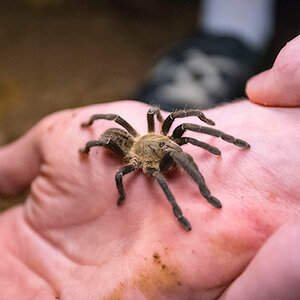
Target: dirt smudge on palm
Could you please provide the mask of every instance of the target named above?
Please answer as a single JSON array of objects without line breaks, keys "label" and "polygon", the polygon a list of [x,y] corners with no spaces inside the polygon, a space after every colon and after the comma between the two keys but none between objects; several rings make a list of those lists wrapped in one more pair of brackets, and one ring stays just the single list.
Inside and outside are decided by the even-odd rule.
[{"label": "dirt smudge on palm", "polygon": [[117,287],[107,296],[101,299],[104,300],[122,300],[125,292],[125,284],[121,282],[122,283],[119,283],[118,287]]},{"label": "dirt smudge on palm", "polygon": [[156,296],[165,292],[171,291],[182,285],[182,281],[179,275],[179,268],[174,264],[168,263],[162,259],[160,254],[157,252],[153,252],[151,264],[139,273],[134,280],[134,285],[146,296],[155,299]]}]

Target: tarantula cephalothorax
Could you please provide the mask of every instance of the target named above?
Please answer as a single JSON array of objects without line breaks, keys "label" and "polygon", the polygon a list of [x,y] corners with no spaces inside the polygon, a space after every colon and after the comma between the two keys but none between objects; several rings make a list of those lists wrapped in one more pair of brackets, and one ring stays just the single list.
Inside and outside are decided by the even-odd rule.
[{"label": "tarantula cephalothorax", "polygon": [[[172,207],[174,215],[185,230],[190,231],[191,227],[190,222],[183,216],[182,212],[168,186],[165,178],[162,173],[165,171],[174,163],[182,167],[192,178],[198,185],[202,196],[212,205],[217,208],[221,208],[222,206],[219,200],[212,195],[206,185],[203,177],[193,159],[190,155],[182,151],[180,146],[189,143],[202,148],[217,156],[221,154],[220,150],[206,143],[202,142],[190,137],[181,137],[186,130],[203,133],[217,137],[221,137],[225,141],[246,149],[250,148],[249,144],[241,139],[237,139],[216,129],[189,123],[184,123],[176,127],[171,136],[167,136],[170,128],[173,122],[176,118],[182,118],[190,116],[196,116],[202,121],[210,125],[215,125],[213,121],[205,117],[204,113],[198,109],[186,110],[181,110],[173,112],[164,120],[158,107],[151,107],[148,111],[147,115],[148,129],[148,134],[140,136],[132,126],[119,116],[115,114],[94,114],[87,123],[80,124],[83,127],[90,127],[96,119],[113,120],[127,130],[112,128],[105,131],[98,140],[88,141],[85,147],[79,151],[88,155],[91,147],[98,146],[103,146],[114,151],[123,157],[125,164],[117,172],[115,176],[116,183],[119,194],[118,205],[122,204],[125,198],[125,194],[122,181],[122,177],[126,174],[138,169],[142,169],[144,173],[148,174],[156,179],[161,187]],[[158,120],[162,123],[160,135],[154,132],[154,115],[156,115]]]}]

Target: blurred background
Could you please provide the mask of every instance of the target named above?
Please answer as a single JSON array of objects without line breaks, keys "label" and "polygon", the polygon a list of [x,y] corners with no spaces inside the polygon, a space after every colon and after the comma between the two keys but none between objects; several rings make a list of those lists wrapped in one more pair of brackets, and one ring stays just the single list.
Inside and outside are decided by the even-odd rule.
[{"label": "blurred background", "polygon": [[[19,137],[42,118],[52,112],[67,108],[122,99],[129,99],[139,87],[145,76],[160,54],[172,44],[194,30],[199,10],[199,1],[192,0],[62,0],[9,0],[0,2],[0,145],[8,143]],[[286,35],[274,41],[265,66],[268,67],[274,59],[275,55],[287,40],[290,22],[295,22],[287,15],[284,22],[278,26],[285,26]],[[0,206],[1,210],[23,199],[24,195],[16,198],[1,199]]]},{"label": "blurred background", "polygon": [[14,140],[25,132],[42,117],[52,112],[71,107],[129,98],[152,63],[154,53],[175,40],[193,27],[197,12],[197,1],[178,2],[178,5],[171,5],[167,8],[153,1],[100,1],[32,0],[22,1],[0,1],[0,143],[3,144]]},{"label": "blurred background", "polygon": [[[197,15],[197,1],[150,1],[144,0],[120,1],[38,0],[0,1],[0,145],[11,142],[23,134],[42,118],[52,112],[67,108],[122,99],[129,99],[152,64],[158,51],[178,39],[193,28]],[[2,197],[0,204],[1,210],[25,197],[21,196],[8,199]]]}]

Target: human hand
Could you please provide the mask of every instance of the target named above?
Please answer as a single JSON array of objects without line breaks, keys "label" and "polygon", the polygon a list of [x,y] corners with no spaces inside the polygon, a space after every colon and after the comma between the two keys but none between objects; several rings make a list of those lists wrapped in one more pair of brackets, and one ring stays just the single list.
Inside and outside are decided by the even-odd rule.
[{"label": "human hand", "polygon": [[[184,231],[173,216],[171,208],[157,183],[139,172],[126,175],[124,182],[127,197],[122,207],[116,205],[118,195],[113,176],[122,163],[115,155],[102,148],[93,148],[87,157],[80,156],[77,150],[89,140],[95,139],[108,128],[119,126],[109,121],[97,120],[91,128],[83,129],[79,125],[95,113],[117,113],[127,120],[142,134],[146,133],[146,104],[124,101],[64,111],[52,115],[43,120],[21,139],[0,149],[0,192],[8,194],[14,193],[31,183],[30,194],[24,205],[16,207],[2,214],[0,218],[0,291],[3,299],[64,299],[215,299],[242,273],[264,243],[277,229],[300,214],[298,176],[300,168],[299,145],[299,108],[265,108],[245,101],[226,105],[207,111],[206,115],[217,123],[216,128],[245,140],[251,144],[251,150],[244,150],[214,137],[193,133],[185,134],[204,141],[219,148],[223,156],[217,157],[192,145],[186,145],[182,148],[193,156],[211,191],[223,204],[223,208],[219,210],[208,204],[201,196],[196,184],[180,169],[168,178],[170,188],[193,228],[191,232]],[[178,125],[182,120],[176,120],[174,126]],[[191,122],[200,122],[191,118]]]},{"label": "human hand", "polygon": [[[245,271],[231,286],[222,297],[223,299],[299,299],[300,295],[299,283],[300,281],[300,262],[298,255],[300,248],[300,218],[290,222],[272,236],[262,248]],[[300,35],[285,46],[279,54],[272,68],[256,76],[249,80],[246,91],[251,101],[267,106],[298,107],[300,106]],[[294,138],[299,145],[300,136],[298,131]],[[299,169],[294,176],[299,179]]]}]

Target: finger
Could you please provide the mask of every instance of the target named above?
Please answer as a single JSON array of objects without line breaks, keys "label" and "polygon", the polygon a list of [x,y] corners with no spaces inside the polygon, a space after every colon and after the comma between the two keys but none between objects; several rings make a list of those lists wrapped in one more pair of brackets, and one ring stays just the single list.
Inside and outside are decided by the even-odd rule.
[{"label": "finger", "polygon": [[30,183],[39,172],[39,169],[41,161],[41,156],[38,149],[37,138],[37,128],[35,127],[22,137],[18,140],[6,146],[0,147],[0,194],[9,195],[18,193],[20,191],[30,184]]},{"label": "finger", "polygon": [[278,55],[272,68],[251,78],[248,82],[246,88],[246,92],[250,100],[253,102],[268,106],[287,106],[291,107],[300,106],[300,34],[296,38],[291,41],[282,49]]},{"label": "finger", "polygon": [[243,274],[231,285],[221,298],[222,300],[229,299],[300,299],[300,261],[299,257],[300,245],[300,220],[290,223],[282,228],[272,236],[262,248]]}]

